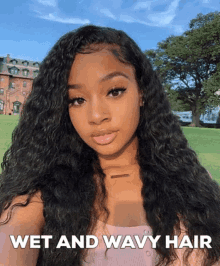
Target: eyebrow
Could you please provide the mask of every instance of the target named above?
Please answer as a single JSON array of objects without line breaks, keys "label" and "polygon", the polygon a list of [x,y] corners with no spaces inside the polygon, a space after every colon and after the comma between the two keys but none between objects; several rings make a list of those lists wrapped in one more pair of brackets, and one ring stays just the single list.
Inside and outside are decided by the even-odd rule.
[{"label": "eyebrow", "polygon": [[[119,71],[115,71],[111,73],[110,73],[103,77],[100,81],[101,83],[111,79],[117,76],[122,76],[129,80],[130,80],[130,77],[124,73]],[[67,87],[69,89],[80,89],[82,86],[78,84],[68,84]]]}]

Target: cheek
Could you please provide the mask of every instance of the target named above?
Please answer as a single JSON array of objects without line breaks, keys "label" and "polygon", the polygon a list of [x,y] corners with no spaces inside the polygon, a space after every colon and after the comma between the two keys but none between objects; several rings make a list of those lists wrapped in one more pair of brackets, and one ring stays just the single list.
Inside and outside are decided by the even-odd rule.
[{"label": "cheek", "polygon": [[129,117],[128,121],[129,119],[127,127],[129,127],[129,131],[133,134],[136,130],[138,126],[140,117],[140,113],[138,109],[133,109],[130,113]]},{"label": "cheek", "polygon": [[70,112],[69,112],[70,118],[71,121],[73,126],[79,135],[83,140],[84,136],[84,132],[88,132],[87,131],[85,127],[86,124],[85,123],[82,118],[82,116],[74,114],[76,115],[74,115]]},{"label": "cheek", "polygon": [[134,127],[138,124],[140,116],[140,111],[139,102],[137,101],[131,101],[130,104],[126,104],[122,106],[115,108],[115,114],[114,116],[116,120],[117,118],[118,123],[126,127],[126,128],[130,127]]}]

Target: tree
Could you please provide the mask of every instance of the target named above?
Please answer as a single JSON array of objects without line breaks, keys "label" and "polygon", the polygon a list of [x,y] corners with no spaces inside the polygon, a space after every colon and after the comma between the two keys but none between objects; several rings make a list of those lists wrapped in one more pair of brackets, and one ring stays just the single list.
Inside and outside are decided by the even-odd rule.
[{"label": "tree", "polygon": [[165,86],[165,90],[168,97],[169,101],[171,105],[171,109],[174,111],[181,111],[179,112],[186,111],[190,111],[190,107],[188,103],[186,103],[180,99],[178,99],[178,91],[171,89],[171,86],[167,84]]},{"label": "tree", "polygon": [[211,106],[215,107],[215,106],[220,104],[219,97],[217,99],[216,95],[220,96],[220,63],[217,64],[217,69],[216,73],[213,74],[208,80],[204,81],[203,86],[205,93],[207,97],[207,101],[209,106]]},{"label": "tree", "polygon": [[213,86],[212,75],[218,77],[217,65],[220,61],[220,13],[211,13],[204,16],[200,14],[193,20],[190,23],[191,30],[185,32],[180,36],[171,36],[158,44],[158,48],[155,50],[151,50],[144,52],[147,56],[154,64],[156,70],[162,78],[164,83],[175,89],[175,93],[172,94],[172,99],[181,100],[182,103],[189,106],[193,116],[193,122],[196,126],[200,125],[199,120],[201,113],[204,112],[208,105],[217,106],[220,102],[220,97],[215,93],[220,88],[217,86]]},{"label": "tree", "polygon": [[196,18],[191,20],[189,24],[189,28],[192,29],[198,29],[202,27],[208,23],[214,20],[215,16],[219,14],[219,12],[217,11],[213,12],[211,12],[205,15],[204,15],[201,13],[197,14],[197,17]]}]

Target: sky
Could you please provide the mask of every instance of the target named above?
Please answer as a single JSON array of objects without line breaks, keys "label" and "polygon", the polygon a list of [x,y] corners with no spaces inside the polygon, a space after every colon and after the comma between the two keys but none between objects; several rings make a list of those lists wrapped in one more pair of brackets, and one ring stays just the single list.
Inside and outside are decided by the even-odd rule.
[{"label": "sky", "polygon": [[59,38],[66,33],[87,24],[109,27],[125,31],[138,44],[142,51],[157,48],[157,43],[165,39],[171,35],[180,35],[185,31],[189,29],[189,23],[191,19],[196,18],[198,13],[206,14],[210,12],[220,11],[220,0],[156,0],[152,1],[134,0],[18,0],[6,0],[1,4],[0,13],[0,56],[7,56],[9,53],[11,58],[15,58],[36,61],[42,61],[47,54]]}]

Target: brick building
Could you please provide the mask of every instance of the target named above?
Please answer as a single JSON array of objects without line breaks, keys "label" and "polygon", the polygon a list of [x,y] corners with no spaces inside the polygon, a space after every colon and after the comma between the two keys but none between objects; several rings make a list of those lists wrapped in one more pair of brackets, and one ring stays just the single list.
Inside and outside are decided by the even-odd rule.
[{"label": "brick building", "polygon": [[20,113],[23,104],[32,87],[33,79],[38,75],[40,62],[35,62],[33,61],[10,58],[10,55],[8,53],[7,57],[0,57],[0,114],[13,114],[15,115]]}]

